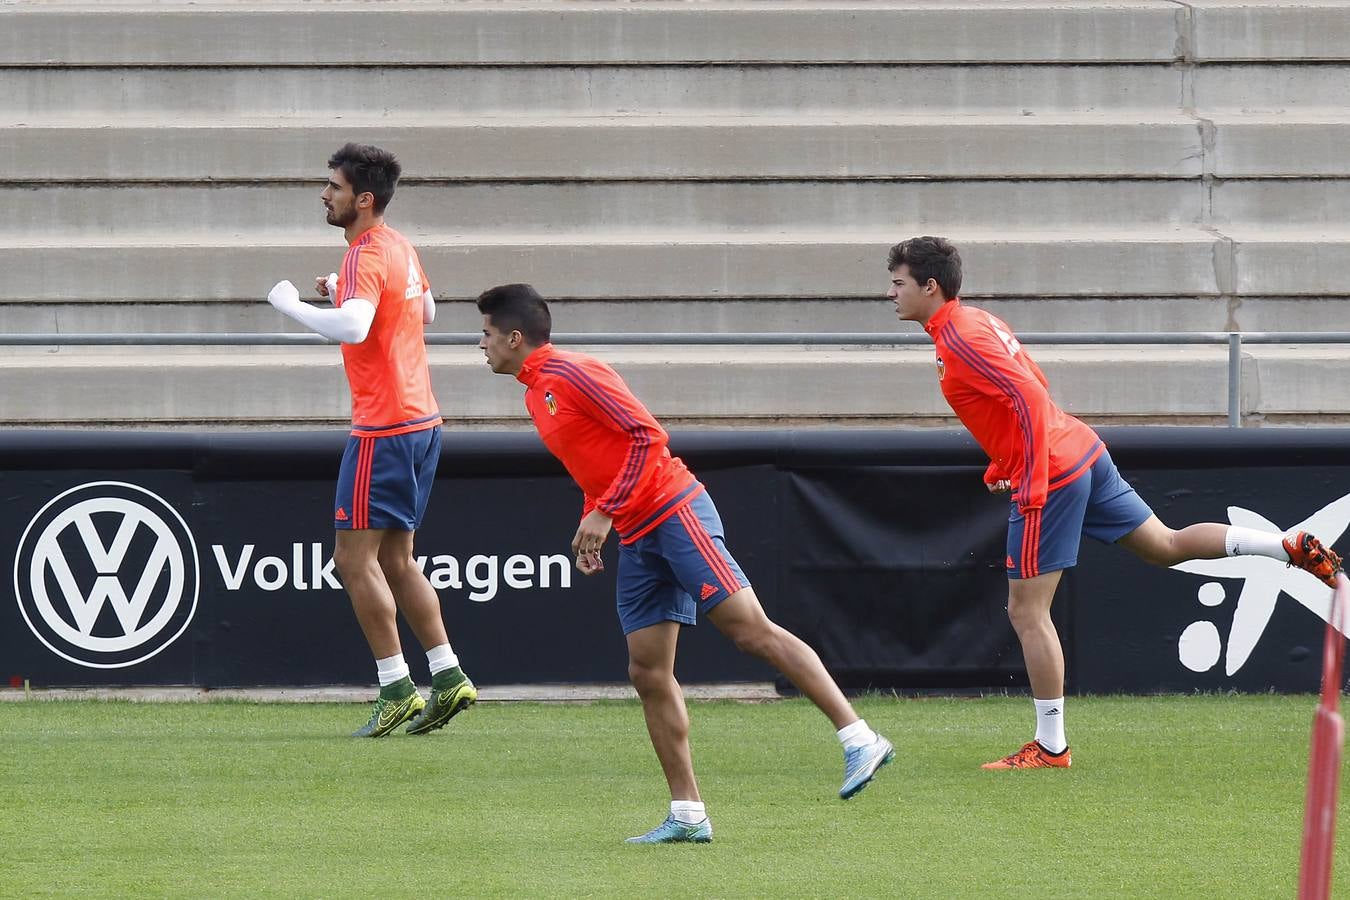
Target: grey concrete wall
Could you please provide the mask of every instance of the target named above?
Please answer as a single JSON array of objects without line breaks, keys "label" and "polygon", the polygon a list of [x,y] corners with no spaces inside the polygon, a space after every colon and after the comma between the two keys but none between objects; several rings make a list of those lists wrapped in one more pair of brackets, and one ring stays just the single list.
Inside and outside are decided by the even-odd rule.
[{"label": "grey concrete wall", "polygon": [[[475,331],[471,297],[489,284],[528,279],[557,300],[560,331],[897,331],[884,299],[886,246],[912,233],[942,233],[960,242],[967,260],[965,294],[1025,331],[1350,330],[1350,186],[1350,4],[1339,2],[967,0],[581,3],[577,2],[273,2],[71,3],[0,5],[0,330],[11,331],[293,331],[261,300],[272,282],[336,269],[343,248],[339,233],[323,224],[317,197],[327,155],[347,139],[381,143],[400,153],[407,171],[389,218],[417,242],[443,307],[437,330]],[[62,350],[7,353],[1,422],[323,423],[342,418],[345,390],[332,352]],[[830,357],[747,348],[704,355],[660,348],[622,351],[655,410],[683,421],[932,421],[944,412],[918,351],[835,350]],[[1066,405],[1099,419],[1191,420],[1223,415],[1223,367],[1204,350],[1102,347],[1037,356],[1062,379]],[[1350,414],[1350,381],[1312,377],[1341,361],[1338,347],[1254,349],[1242,389],[1254,421],[1331,421]],[[437,377],[448,416],[465,424],[515,421],[517,398],[454,353],[437,351]],[[313,404],[273,397],[264,384],[293,374],[316,392]]]}]

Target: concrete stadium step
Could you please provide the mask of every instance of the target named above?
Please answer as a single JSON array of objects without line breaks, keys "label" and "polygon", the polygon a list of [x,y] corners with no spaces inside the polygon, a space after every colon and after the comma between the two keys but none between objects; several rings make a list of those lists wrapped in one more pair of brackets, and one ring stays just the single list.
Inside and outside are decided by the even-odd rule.
[{"label": "concrete stadium step", "polygon": [[1240,226],[1258,226],[1265,229],[1274,225],[1280,230],[1295,228],[1313,231],[1322,228],[1334,233],[1350,223],[1350,179],[1310,176],[1301,178],[1257,179],[1216,179],[1209,186],[1209,223],[1220,230]]},{"label": "concrete stadium step", "polygon": [[1185,4],[1190,27],[1190,52],[1195,60],[1294,60],[1310,62],[1345,59],[1350,40],[1350,18],[1345,0],[1281,0],[1275,3],[1253,3],[1248,0],[1188,0]]},{"label": "concrete stadium step", "polygon": [[[983,227],[1022,228],[1026,222],[1055,222],[1061,228],[1099,228],[1103,222],[1127,228],[1254,225],[1338,231],[1350,226],[1350,180],[1321,178],[1220,179],[1211,183],[1131,180],[777,181],[661,182],[409,183],[400,190],[390,221],[412,237],[442,233],[519,233],[532,229],[547,234],[684,232],[693,237],[771,229],[783,235],[832,229],[884,229],[901,222],[912,232],[948,228],[954,211]],[[1,241],[114,238],[146,223],[180,235],[245,235],[264,227],[268,233],[337,234],[322,224],[318,184],[76,185],[0,185]]]},{"label": "concrete stadium step", "polygon": [[316,120],[201,121],[90,123],[88,117],[58,125],[0,125],[0,182],[147,181],[288,181],[320,178],[329,153],[349,140],[381,144],[407,159],[408,180],[907,178],[1167,178],[1350,175],[1350,157],[1336,152],[1350,140],[1350,113],[1214,116],[1203,121],[1183,114],[1002,116],[656,117],[479,118],[450,122],[434,117],[419,124]]},{"label": "concrete stadium step", "polygon": [[[909,232],[887,230],[810,232],[747,232],[719,234],[659,233],[423,235],[417,238],[419,252],[434,288],[444,296],[473,297],[486,287],[507,281],[530,281],[549,297],[630,299],[875,297],[886,292],[886,249]],[[329,229],[305,234],[255,232],[237,237],[146,232],[53,241],[12,236],[0,248],[0,302],[61,300],[138,301],[254,300],[282,277],[308,289],[315,275],[335,270],[343,250],[340,235]],[[981,230],[934,226],[964,248],[967,293],[1024,296],[1187,296],[1228,294],[1239,280],[1257,294],[1266,283],[1262,275],[1232,268],[1245,258],[1224,239],[1202,229],[1074,230]],[[1350,235],[1303,235],[1282,245],[1291,265],[1350,245]],[[1279,296],[1334,293],[1345,285],[1297,275],[1269,293]]]},{"label": "concrete stadium step", "polygon": [[1193,106],[1200,115],[1231,113],[1292,113],[1345,110],[1345,85],[1350,82],[1350,70],[1341,54],[1335,61],[1315,64],[1281,64],[1257,57],[1240,64],[1213,64],[1197,65],[1187,71],[1189,82],[1182,105]]},{"label": "concrete stadium step", "polygon": [[[407,177],[460,179],[885,178],[937,176],[1008,178],[1199,177],[1205,157],[1201,123],[1185,114],[1144,115],[964,116],[955,122],[950,116],[628,117],[503,118],[398,120],[398,124],[328,119],[238,120],[225,124],[213,119],[106,123],[79,119],[61,124],[0,126],[0,181],[270,181],[320,178],[329,153],[349,140],[380,144],[407,158]],[[1272,121],[1268,129],[1295,127]]]},{"label": "concrete stadium step", "polygon": [[1305,230],[1269,228],[1256,224],[1232,227],[1229,232],[1233,242],[1233,291],[1239,294],[1336,294],[1345,292],[1345,273],[1350,271],[1350,235],[1340,228],[1309,228]]},{"label": "concrete stadium step", "polygon": [[[877,326],[876,306],[886,291],[885,250],[905,234],[877,231],[865,234],[661,234],[423,236],[416,240],[442,307],[438,329],[476,332],[478,320],[469,301],[491,284],[528,280],[578,318],[559,331],[868,331]],[[937,224],[930,231],[947,235],[962,246],[966,262],[964,297],[985,302],[1023,331],[1319,330],[1344,319],[1347,290],[1342,274],[1350,264],[1350,229],[1273,230],[1250,224],[1221,233],[1198,229],[1128,232],[973,232]],[[338,235],[318,234],[251,235],[221,244],[219,236],[161,235],[44,243],[11,237],[0,246],[0,327],[7,331],[287,331],[290,323],[263,303],[273,282],[288,277],[308,295],[312,276],[335,269],[343,251]]]},{"label": "concrete stadium step", "polygon": [[[124,3],[86,2],[22,6],[6,13],[6,27],[0,30],[0,58],[19,65],[201,65],[276,64],[397,65],[428,63],[490,64],[719,62],[1172,61],[1190,30],[1206,31],[1209,19],[1222,26],[1222,10],[1192,13],[1155,0],[1082,0],[1070,6],[1045,0],[1012,0],[995,5],[967,0],[828,2],[736,0],[695,4],[663,0],[633,4],[544,0],[511,3],[398,1],[373,4],[339,0],[316,7],[296,0],[211,0]],[[1221,33],[1208,42],[1219,52],[1239,43]],[[156,39],[145,40],[146,17],[154,17]]]},{"label": "concrete stadium step", "polygon": [[1195,110],[1199,115],[1230,113],[1276,113],[1342,109],[1350,68],[1343,64],[1304,65],[1260,61],[1245,64],[1167,65],[837,64],[493,66],[309,67],[0,67],[0,121],[32,124],[81,116],[171,121],[180,116],[226,119],[294,116],[313,118],[487,117],[665,115],[894,115],[976,115]]},{"label": "concrete stadium step", "polygon": [[[955,213],[986,228],[1020,228],[1031,222],[1054,222],[1065,229],[1111,223],[1116,227],[1169,229],[1203,223],[1209,194],[1201,182],[1117,180],[837,181],[755,181],[593,182],[428,182],[403,184],[389,212],[391,222],[409,235],[519,233],[536,231],[542,234],[685,233],[694,237],[745,231],[812,232],[903,227],[921,232],[933,221],[949,222]],[[153,228],[185,235],[247,235],[259,229],[336,238],[339,233],[324,224],[319,183],[192,185],[0,185],[0,243],[9,239],[115,237],[153,222]],[[1266,180],[1247,188],[1250,195],[1279,193],[1282,183]],[[1259,203],[1259,197],[1241,196],[1235,202]],[[1237,195],[1237,184],[1224,184],[1223,189]]]},{"label": "concrete stadium step", "polygon": [[[299,0],[182,0],[160,3],[112,3],[89,0],[5,9],[6,27],[0,30],[0,57],[18,65],[205,65],[489,63],[817,62],[884,61],[919,62],[1210,61],[1262,59],[1308,61],[1343,59],[1350,31],[1341,0],[1292,0],[1257,6],[1246,0],[1200,0],[1179,4],[1154,0],[1007,0],[994,5],[978,0],[925,0],[855,3],[731,0],[713,5],[662,1],[623,5],[539,0],[509,4],[476,2],[450,4],[402,0],[371,5],[349,0],[325,3],[321,14]],[[159,40],[145,41],[145,16],[154,15]]]},{"label": "concrete stadium step", "polygon": [[[875,297],[885,291],[885,254],[896,233],[736,234],[713,239],[686,235],[543,237],[536,235],[492,235],[461,239],[425,235],[417,242],[434,287],[442,296],[470,298],[487,286],[513,280],[532,282],[549,296],[564,299],[820,298]],[[966,295],[1088,297],[1345,296],[1342,273],[1350,263],[1350,232],[1282,231],[1255,228],[1223,238],[1204,231],[976,233],[937,228],[966,250]],[[0,284],[0,302],[253,300],[261,297],[276,279],[287,278],[308,289],[314,275],[334,270],[342,251],[331,242],[251,236],[232,243],[186,238],[171,242],[160,235],[132,240],[65,242],[55,245],[11,241],[0,249],[0,266],[8,275]]]},{"label": "concrete stadium step", "polygon": [[[1207,331],[1313,332],[1339,328],[1348,318],[1346,297],[1194,297],[1032,298],[975,296],[972,292],[967,301],[1005,319],[1019,332],[1136,332]],[[581,333],[612,332],[624,333],[837,332],[889,334],[896,325],[892,306],[879,291],[871,297],[811,299],[785,298],[740,299],[714,298],[651,301],[590,299],[554,300],[550,303],[558,332]],[[62,333],[301,333],[303,328],[278,314],[259,297],[248,301],[175,303],[97,302],[0,303],[0,332],[11,334]],[[481,319],[470,299],[441,298],[432,332],[476,336]]]},{"label": "concrete stadium step", "polygon": [[[179,116],[227,118],[300,116],[369,118],[499,116],[738,115],[777,116],[807,114],[1004,114],[1176,109],[1186,90],[1184,71],[1166,65],[930,65],[858,64],[844,65],[757,64],[684,66],[654,65],[523,66],[295,67],[183,67],[0,68],[0,120],[36,124],[51,118],[86,115],[172,120]],[[1278,109],[1323,80],[1306,77],[1308,66],[1267,74],[1258,80],[1247,68],[1228,72],[1246,91],[1216,79],[1213,88],[1242,96],[1249,105],[1270,84],[1276,87],[1264,105]]]},{"label": "concrete stadium step", "polygon": [[1214,116],[1209,119],[1215,131],[1212,155],[1212,174],[1224,177],[1242,177],[1256,175],[1350,177],[1350,159],[1343,150],[1350,139],[1350,114],[1343,108],[1318,115],[1308,113],[1273,115]]},{"label": "concrete stadium step", "polygon": [[[336,348],[61,348],[53,350],[19,348],[0,357],[0,373],[9,387],[0,398],[0,421],[7,424],[162,425],[341,425],[347,414],[346,386]],[[950,417],[934,376],[932,348],[738,347],[732,362],[725,347],[601,347],[590,350],[615,366],[655,413],[672,423],[730,421],[767,424],[787,421],[929,423]],[[1177,347],[1045,346],[1032,348],[1064,408],[1091,419],[1173,421],[1218,421],[1226,415],[1227,381],[1226,349],[1219,346]],[[1243,384],[1245,413],[1273,421],[1350,416],[1350,389],[1343,380],[1310,377],[1310,373],[1350,363],[1350,348],[1319,345],[1299,348],[1254,347],[1247,350]],[[520,386],[513,379],[491,375],[477,349],[435,347],[430,351],[435,389],[448,419],[466,426],[525,427]]]}]

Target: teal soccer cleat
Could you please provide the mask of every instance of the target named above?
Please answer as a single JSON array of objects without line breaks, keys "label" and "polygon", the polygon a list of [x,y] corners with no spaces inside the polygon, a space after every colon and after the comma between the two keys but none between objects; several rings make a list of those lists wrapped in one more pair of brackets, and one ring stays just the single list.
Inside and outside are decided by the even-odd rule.
[{"label": "teal soccer cleat", "polygon": [[861,791],[871,780],[879,769],[894,758],[894,750],[890,742],[878,734],[875,741],[870,744],[845,751],[845,771],[843,784],[839,791],[840,799],[847,800]]},{"label": "teal soccer cleat", "polygon": [[690,825],[678,822],[673,816],[668,816],[660,825],[643,835],[627,838],[625,842],[633,844],[700,843],[708,843],[712,841],[712,828],[710,819],[705,817],[701,822]]}]

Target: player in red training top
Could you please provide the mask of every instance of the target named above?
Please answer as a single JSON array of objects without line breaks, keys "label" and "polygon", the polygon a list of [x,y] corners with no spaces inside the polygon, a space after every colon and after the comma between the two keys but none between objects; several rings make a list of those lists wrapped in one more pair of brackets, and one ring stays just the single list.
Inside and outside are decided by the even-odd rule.
[{"label": "player in red training top", "polygon": [[[433,296],[414,247],[384,221],[384,211],[394,192],[402,168],[393,154],[374,146],[347,144],[329,159],[330,176],[322,195],[329,224],[343,228],[349,245],[340,272],[316,278],[316,292],[331,299],[333,308],[323,310],[302,302],[292,282],[278,282],[267,298],[276,309],[328,338],[339,341],[352,397],[353,427],[341,465],[334,509],[335,543],[334,560],[375,660],[381,690],[369,720],[355,736],[381,737],[409,720],[408,733],[422,734],[440,727],[476,700],[477,691],[462,671],[447,637],[437,594],[413,558],[414,534],[423,519],[439,460],[441,415],[431,389],[423,332],[436,313]],[[401,649],[395,617],[400,609],[425,650],[433,680],[429,704],[416,689]]]},{"label": "player in red training top", "polygon": [[551,317],[546,303],[529,284],[510,284],[489,289],[477,299],[483,326],[482,347],[492,372],[514,376],[526,386],[525,406],[546,447],[559,459],[584,493],[583,515],[571,543],[578,569],[589,576],[602,570],[601,549],[611,529],[618,531],[617,609],[629,652],[629,676],[641,699],[651,741],[664,772],[672,799],[669,816],[651,832],[628,840],[634,843],[708,842],[713,834],[695,778],[688,743],[689,719],[673,670],[680,626],[695,624],[700,611],[741,650],[775,666],[832,720],[845,752],[845,780],[838,794],[845,800],[859,792],[893,755],[892,745],[857,715],[810,646],[768,619],[752,588],[726,546],[718,512],[704,487],[668,449],[668,435],[611,367],[588,355],[556,349],[551,343]]},{"label": "player in red training top", "polygon": [[943,238],[924,236],[900,242],[889,250],[890,297],[900,320],[918,322],[935,341],[937,374],[944,398],[991,459],[983,479],[991,493],[1011,492],[1007,541],[1008,613],[1023,650],[1036,710],[1036,738],[1005,758],[983,765],[989,769],[1068,767],[1071,758],[1064,730],[1063,654],[1049,611],[1062,571],[1076,564],[1081,534],[1124,547],[1149,563],[1167,567],[1186,560],[1257,554],[1299,566],[1333,587],[1341,560],[1314,537],[1302,532],[1286,535],[1215,523],[1195,524],[1176,531],[1163,524],[1117,471],[1101,439],[1090,427],[1059,409],[1049,395],[1047,380],[1005,323],[985,311],[963,305],[958,296],[962,279],[961,259],[956,247]]}]

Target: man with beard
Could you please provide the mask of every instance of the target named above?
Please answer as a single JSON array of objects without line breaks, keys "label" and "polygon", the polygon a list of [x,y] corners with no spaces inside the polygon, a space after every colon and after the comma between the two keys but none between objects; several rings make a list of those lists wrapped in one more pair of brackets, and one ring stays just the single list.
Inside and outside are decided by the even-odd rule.
[{"label": "man with beard", "polygon": [[[267,297],[275,308],[319,334],[340,343],[352,397],[353,427],[341,465],[334,508],[335,544],[334,559],[376,663],[380,692],[367,724],[354,733],[359,737],[381,737],[408,721],[408,734],[429,733],[475,702],[477,690],[463,672],[448,640],[436,592],[413,558],[414,535],[423,518],[439,460],[441,415],[432,392],[424,341],[424,325],[434,321],[435,303],[416,251],[404,236],[385,224],[384,215],[402,170],[394,155],[378,147],[348,143],[327,160],[331,173],[322,195],[329,224],[343,229],[349,246],[339,273],[316,277],[316,292],[331,299],[333,309],[320,309],[301,301],[293,283],[281,280]],[[417,691],[402,653],[396,619],[399,609],[426,652],[432,679],[430,703]]]}]

